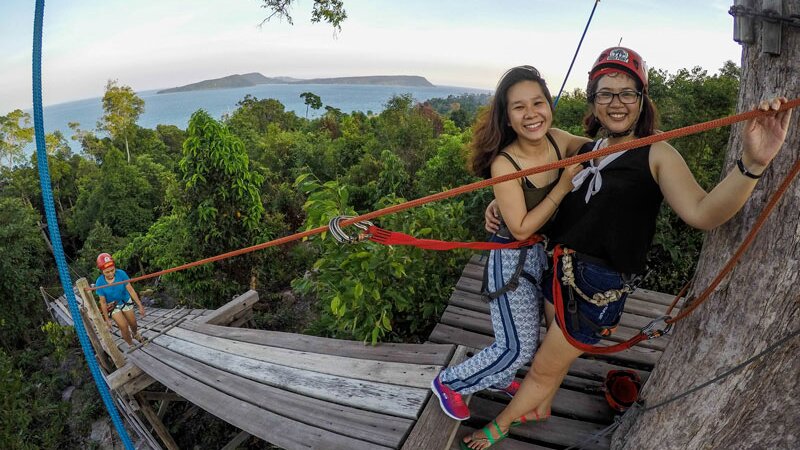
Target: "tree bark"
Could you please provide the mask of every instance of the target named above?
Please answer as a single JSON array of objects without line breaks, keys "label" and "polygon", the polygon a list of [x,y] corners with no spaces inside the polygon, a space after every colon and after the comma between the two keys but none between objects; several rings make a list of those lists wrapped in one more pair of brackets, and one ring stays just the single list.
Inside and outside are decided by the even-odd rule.
[{"label": "tree bark", "polygon": [[[800,180],[795,180],[737,266],[706,303],[677,325],[670,343],[642,392],[647,404],[654,405],[709,380],[754,355],[800,327]],[[686,397],[653,410],[627,415],[613,437],[612,449],[664,448],[669,449],[800,449],[800,337],[796,336],[773,352],[725,378]],[[696,293],[708,285],[738,246],[791,166],[800,156],[800,111],[794,110],[786,143],[756,187],[750,199],[734,218],[706,236],[695,278]],[[743,46],[741,85],[738,100],[738,111],[751,110],[761,99],[776,94],[794,98],[800,93],[800,28],[783,26],[781,55],[762,54],[762,25],[758,19],[755,23],[755,43]],[[735,168],[735,161],[742,152],[742,124],[737,124],[731,134],[723,176]],[[783,0],[783,15],[800,14],[800,1]]]}]

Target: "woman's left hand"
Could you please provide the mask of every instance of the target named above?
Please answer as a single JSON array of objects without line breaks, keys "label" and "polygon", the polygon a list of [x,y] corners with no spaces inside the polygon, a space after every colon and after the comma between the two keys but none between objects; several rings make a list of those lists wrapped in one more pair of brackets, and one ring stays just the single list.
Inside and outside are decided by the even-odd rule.
[{"label": "woman's left hand", "polygon": [[777,97],[760,102],[758,109],[764,111],[769,111],[770,113],[747,121],[744,130],[744,144],[743,161],[746,167],[759,174],[769,164],[779,151],[786,137],[792,110],[778,111],[782,105],[788,101],[785,97]]},{"label": "woman's left hand", "polygon": [[146,314],[145,311],[144,307],[140,305],[139,308],[139,312],[141,317],[145,317]]}]

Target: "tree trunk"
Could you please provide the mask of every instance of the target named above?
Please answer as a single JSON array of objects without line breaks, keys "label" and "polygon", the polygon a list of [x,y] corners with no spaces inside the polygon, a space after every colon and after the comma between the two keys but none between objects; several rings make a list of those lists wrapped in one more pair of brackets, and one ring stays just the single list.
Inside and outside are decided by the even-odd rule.
[{"label": "tree trunk", "polygon": [[127,162],[130,163],[130,155],[128,141],[127,135],[124,139],[125,139],[125,145],[127,157]]},{"label": "tree trunk", "polygon": [[[759,352],[800,327],[800,180],[795,180],[739,264],[705,304],[677,325],[671,342],[649,379],[642,394],[650,406],[661,402],[715,377]],[[671,449],[800,449],[800,337],[796,336],[771,353],[727,377],[686,397],[653,410],[627,415],[613,437],[612,449],[666,448]],[[800,111],[794,110],[786,143],[756,187],[752,197],[732,220],[707,235],[696,273],[696,293],[707,286],[740,243],[790,167],[800,156]],[[783,40],[779,57],[762,53],[762,25],[755,21],[755,43],[743,46],[741,86],[738,101],[738,111],[751,110],[761,99],[775,93],[792,98],[800,93],[800,29],[783,25]],[[723,176],[733,168],[742,150],[742,124],[737,124],[731,135]],[[783,15],[800,14],[800,1],[783,0]]]}]

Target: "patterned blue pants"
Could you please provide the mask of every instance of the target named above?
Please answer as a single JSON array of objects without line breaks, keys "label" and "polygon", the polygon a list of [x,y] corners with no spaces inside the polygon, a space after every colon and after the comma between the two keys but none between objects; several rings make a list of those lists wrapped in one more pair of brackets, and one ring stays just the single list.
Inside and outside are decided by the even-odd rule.
[{"label": "patterned blue pants", "polygon": [[[490,310],[495,336],[495,342],[459,365],[447,368],[441,374],[440,380],[453,390],[465,395],[489,388],[501,389],[510,385],[518,369],[530,362],[538,346],[542,298],[541,287],[520,276],[517,289],[507,292],[490,302]],[[520,250],[513,249],[491,250],[488,263],[488,288],[490,292],[495,292],[511,278],[518,264]],[[546,257],[542,244],[537,244],[529,249],[523,270],[540,282],[546,263]]]}]

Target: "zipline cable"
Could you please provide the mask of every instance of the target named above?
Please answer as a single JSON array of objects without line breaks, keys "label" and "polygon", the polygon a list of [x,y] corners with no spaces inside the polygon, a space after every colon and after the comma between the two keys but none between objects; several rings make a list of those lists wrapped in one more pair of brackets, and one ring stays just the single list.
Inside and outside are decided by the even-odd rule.
[{"label": "zipline cable", "polygon": [[574,64],[589,26],[591,22],[597,6],[601,0],[596,0],[591,12],[591,13],[577,47],[563,82],[555,99],[553,107],[555,109],[559,101],[561,95],[565,86]]},{"label": "zipline cable", "polygon": [[127,450],[134,450],[134,446],[125,428],[99,367],[85,329],[72,286],[72,281],[67,267],[54,205],[51,180],[49,172],[43,121],[41,69],[43,16],[44,10],[44,0],[37,0],[35,7],[32,65],[32,82],[35,136],[37,151],[37,161],[43,200],[51,243],[63,290],[67,299],[75,330],[89,368],[102,399],[118,433]]},{"label": "zipline cable", "polygon": [[[368,213],[343,220],[338,224],[342,227],[366,221],[444,199],[450,198],[479,189],[515,179],[560,168],[616,153],[649,145],[653,143],[681,137],[775,113],[777,111],[764,111],[756,109],[737,114],[696,124],[609,146],[603,149],[565,158],[558,161],[479,181],[413,200],[390,206]],[[107,287],[125,283],[132,283],[187,269],[298,240],[329,231],[328,225],[315,228],[273,240],[166,269],[132,278],[123,282],[118,282],[105,285]],[[781,105],[779,111],[784,111],[800,106],[800,98],[795,98]],[[97,287],[86,289],[93,292]]]}]

